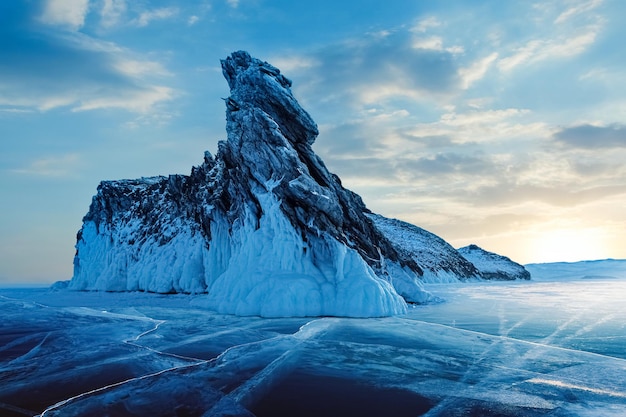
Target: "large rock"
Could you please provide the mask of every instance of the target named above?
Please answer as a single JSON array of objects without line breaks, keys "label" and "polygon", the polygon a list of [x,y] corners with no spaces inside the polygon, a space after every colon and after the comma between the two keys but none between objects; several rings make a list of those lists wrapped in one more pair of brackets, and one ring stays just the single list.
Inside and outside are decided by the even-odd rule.
[{"label": "large rock", "polygon": [[203,165],[193,168],[189,176],[182,175],[101,182],[77,239],[74,274],[69,288],[80,290],[179,292],[206,292],[208,305],[220,312],[245,315],[284,316],[298,315],[381,316],[403,313],[407,305],[391,284],[392,274],[404,276],[404,280],[413,283],[402,292],[412,301],[425,302],[430,298],[418,281],[423,272],[413,259],[395,248],[364,213],[368,210],[357,195],[343,188],[338,178],[330,173],[311,147],[317,135],[317,127],[311,118],[299,105],[290,91],[291,82],[276,68],[239,51],[222,62],[223,72],[232,91],[226,102],[227,141],[220,143],[215,158],[206,152]]},{"label": "large rock", "polygon": [[223,73],[232,92],[225,101],[227,141],[220,142],[215,158],[206,151],[202,164],[192,169],[190,175],[175,175],[116,181],[102,181],[77,237],[74,273],[69,289],[86,290],[206,293],[206,305],[222,313],[269,316],[315,316],[326,315],[363,317],[395,315],[406,312],[406,302],[424,303],[433,299],[422,287],[422,281],[447,281],[477,277],[478,271],[442,239],[415,226],[375,215],[368,210],[359,196],[343,187],[338,177],[330,172],[311,147],[318,133],[317,126],[292,95],[289,80],[276,68],[239,50],[222,62]]}]

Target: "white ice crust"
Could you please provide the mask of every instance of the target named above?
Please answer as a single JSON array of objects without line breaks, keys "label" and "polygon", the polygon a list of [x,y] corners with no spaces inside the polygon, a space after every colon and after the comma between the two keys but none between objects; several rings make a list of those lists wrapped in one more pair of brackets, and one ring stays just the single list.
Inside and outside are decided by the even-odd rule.
[{"label": "white ice crust", "polygon": [[[120,242],[139,225],[132,222],[112,231],[101,226],[99,232],[93,222],[84,222],[81,240],[77,244],[79,256],[69,289],[86,290],[207,293],[206,306],[221,313],[270,317],[307,316],[330,316],[375,317],[402,314],[406,312],[407,305],[390,283],[377,276],[356,251],[322,235],[318,241],[305,243],[279,208],[281,204],[270,191],[258,196],[263,212],[258,224],[251,214],[233,225],[231,230],[226,222],[215,221],[211,224],[212,238],[208,248],[199,234],[194,234],[183,224],[178,224],[176,233],[166,245],[159,246],[153,239],[146,240],[140,248],[141,259],[135,259],[135,251]],[[413,298],[420,298],[420,287],[412,287]],[[421,298],[426,299],[429,294],[422,290]],[[313,244],[319,246],[315,248],[306,247]]]}]

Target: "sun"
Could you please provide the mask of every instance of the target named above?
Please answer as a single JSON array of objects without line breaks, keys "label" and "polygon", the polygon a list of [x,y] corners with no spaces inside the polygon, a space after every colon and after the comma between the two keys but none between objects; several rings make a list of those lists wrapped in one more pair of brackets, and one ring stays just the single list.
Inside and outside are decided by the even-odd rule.
[{"label": "sun", "polygon": [[543,232],[538,235],[532,246],[533,258],[538,262],[570,262],[599,259],[606,257],[607,250],[605,242],[605,235],[600,229],[557,229]]}]

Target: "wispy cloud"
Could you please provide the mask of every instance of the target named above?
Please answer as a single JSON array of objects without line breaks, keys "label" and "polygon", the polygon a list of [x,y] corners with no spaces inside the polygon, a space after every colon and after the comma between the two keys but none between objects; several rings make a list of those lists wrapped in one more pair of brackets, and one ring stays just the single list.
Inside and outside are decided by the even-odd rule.
[{"label": "wispy cloud", "polygon": [[431,16],[418,20],[417,22],[411,29],[412,32],[423,33],[427,31],[432,28],[440,27],[443,24],[440,20],[433,16]]},{"label": "wispy cloud", "polygon": [[589,0],[587,1],[581,1],[578,3],[562,12],[554,21],[555,24],[561,24],[574,17],[589,12],[602,4],[604,0]]},{"label": "wispy cloud", "polygon": [[3,108],[0,107],[0,113],[17,114],[25,114],[32,113],[35,111],[31,109],[17,108],[13,107]]},{"label": "wispy cloud", "polygon": [[137,113],[145,113],[153,111],[158,103],[171,100],[175,97],[175,92],[172,88],[161,86],[152,86],[142,89],[136,89],[126,92],[120,91],[117,95],[113,96],[109,95],[88,97],[75,100],[76,104],[71,111],[82,111],[113,108],[122,109]]},{"label": "wispy cloud", "polygon": [[[459,85],[457,61],[452,53],[435,45],[436,49],[414,48],[412,34],[407,30],[402,31],[398,30],[383,38],[376,36],[366,36],[360,39],[351,39],[316,50],[296,60],[290,56],[277,60],[288,64],[290,71],[284,71],[289,78],[291,73],[301,81],[297,87],[310,102],[341,106],[345,113],[346,105],[360,112],[364,106],[380,105],[386,101],[405,98],[412,100],[420,100],[449,94],[457,89]],[[323,92],[318,86],[324,85]]]},{"label": "wispy cloud", "polygon": [[167,7],[165,8],[160,8],[141,12],[139,16],[130,23],[132,23],[140,27],[145,27],[153,21],[158,20],[165,20],[173,17],[178,15],[179,11],[178,7]]},{"label": "wispy cloud", "polygon": [[589,48],[596,40],[600,26],[596,25],[592,25],[580,30],[584,33],[571,37],[555,39],[535,39],[516,49],[514,53],[502,59],[497,63],[500,70],[507,72],[511,71],[517,67],[524,64],[528,65],[551,59],[572,57],[580,54]]},{"label": "wispy cloud", "polygon": [[100,11],[101,19],[101,25],[105,28],[109,28],[118,25],[127,11],[127,5],[126,0],[103,0],[102,7]]},{"label": "wispy cloud", "polygon": [[412,46],[415,49],[419,49],[439,51],[445,51],[454,54],[460,54],[464,52],[464,47],[457,45],[450,46],[448,47],[444,46],[444,41],[442,37],[438,36],[429,36],[427,37],[416,37],[413,39]]},{"label": "wispy cloud", "polygon": [[474,82],[481,80],[498,57],[498,53],[495,52],[483,58],[478,60],[467,67],[459,69],[459,75],[461,79],[462,88],[465,89],[469,88]]},{"label": "wispy cloud", "polygon": [[188,18],[187,23],[190,26],[192,26],[196,24],[200,19],[200,17],[196,15],[193,15]]},{"label": "wispy cloud", "polygon": [[554,139],[559,143],[563,145],[578,148],[590,149],[609,148],[614,148],[619,147],[626,148],[626,126],[618,124],[614,124],[609,126],[599,126],[588,124],[585,124],[576,126],[564,128],[554,134]]},{"label": "wispy cloud", "polygon": [[39,18],[40,22],[50,25],[64,26],[71,30],[79,30],[84,24],[89,7],[89,0],[47,0],[44,4],[42,13]]},{"label": "wispy cloud", "polygon": [[[534,64],[555,59],[570,58],[581,54],[589,49],[596,41],[606,22],[602,14],[591,12],[601,4],[603,0],[591,0],[579,2],[563,11],[551,23],[542,17],[545,13],[549,16],[553,11],[538,7],[539,16],[535,16],[538,35],[529,39],[512,49],[512,53],[501,53],[502,58],[498,62],[498,68],[504,72],[509,72],[521,66]],[[577,17],[575,24],[565,24]]]},{"label": "wispy cloud", "polygon": [[143,60],[134,59],[126,57],[120,57],[117,61],[113,63],[114,68],[126,75],[130,77],[151,76],[151,77],[160,76],[170,76],[173,74],[166,69],[162,63],[156,61],[152,61],[147,59]]},{"label": "wispy cloud", "polygon": [[81,161],[80,155],[76,153],[64,154],[66,155],[44,157],[33,161],[24,167],[9,170],[16,174],[37,176],[55,178],[64,178],[75,174],[76,170],[80,167]]},{"label": "wispy cloud", "polygon": [[[16,28],[4,26],[0,32],[12,47],[0,49],[0,62],[11,62],[11,66],[0,66],[0,105],[9,108],[19,108],[25,110],[49,111],[58,108],[67,107],[74,111],[80,111],[116,108],[135,113],[151,112],[163,103],[174,99],[178,94],[163,81],[172,76],[163,63],[109,41],[104,41],[80,32],[61,30],[43,29],[46,36],[33,36]],[[24,19],[28,16],[15,14],[14,19]],[[109,4],[112,8],[114,3],[105,3],[103,7]],[[118,7],[124,2],[117,2]],[[63,3],[65,8],[70,3]],[[84,17],[84,10],[79,14]]]}]

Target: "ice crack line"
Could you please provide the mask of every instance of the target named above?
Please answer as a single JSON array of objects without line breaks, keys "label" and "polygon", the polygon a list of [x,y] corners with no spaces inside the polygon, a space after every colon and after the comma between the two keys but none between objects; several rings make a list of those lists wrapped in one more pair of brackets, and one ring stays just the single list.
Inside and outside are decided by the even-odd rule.
[{"label": "ice crack line", "polygon": [[191,364],[178,366],[166,369],[149,374],[129,379],[94,389],[77,395],[61,401],[45,409],[42,413],[34,417],[45,417],[47,413],[51,412],[77,400],[84,398],[97,393],[101,393],[120,386],[133,382],[156,377],[165,373],[194,367],[214,361],[214,359],[210,359]]},{"label": "ice crack line", "polygon": [[130,339],[123,340],[123,343],[161,355],[171,357],[188,361],[202,361],[201,359],[160,351],[156,349],[136,343],[143,337],[158,330],[160,326],[167,322],[164,320],[156,320],[151,318],[147,318],[155,324],[153,328],[145,331],[138,335]]},{"label": "ice crack line", "polygon": [[77,400],[87,397],[91,395],[104,392],[123,385],[129,383],[155,377],[165,373],[202,365],[215,360],[216,359],[203,360],[165,352],[137,343],[140,339],[148,335],[157,331],[159,327],[167,322],[166,320],[158,320],[148,317],[145,318],[111,313],[104,311],[98,314],[114,316],[118,318],[121,317],[132,320],[147,320],[153,323],[153,327],[129,339],[122,340],[123,343],[137,348],[142,349],[161,355],[194,362],[195,363],[176,366],[162,370],[149,374],[136,377],[94,389],[63,400],[45,409],[38,417],[45,417],[47,413],[51,412]]}]

